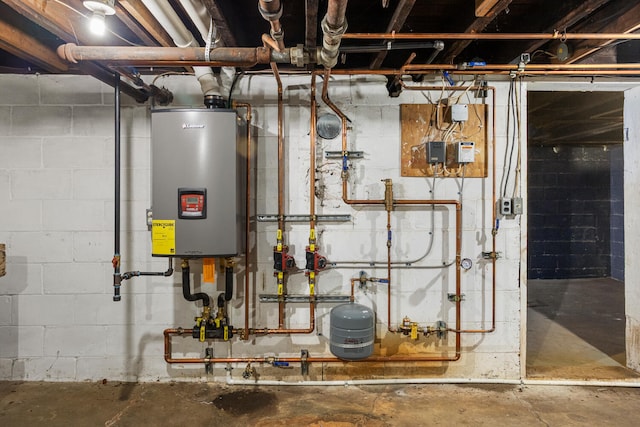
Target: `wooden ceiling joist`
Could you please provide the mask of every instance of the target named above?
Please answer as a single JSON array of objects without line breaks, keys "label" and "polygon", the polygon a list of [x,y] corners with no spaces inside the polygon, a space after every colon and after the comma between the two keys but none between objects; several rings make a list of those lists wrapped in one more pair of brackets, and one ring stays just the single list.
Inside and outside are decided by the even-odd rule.
[{"label": "wooden ceiling joist", "polygon": [[[478,17],[465,29],[464,33],[478,33],[483,32],[486,28],[495,18],[497,16],[508,7],[512,0],[497,0],[486,16]],[[452,63],[455,58],[473,41],[471,40],[461,40],[452,44],[450,48],[446,50],[444,63]]]},{"label": "wooden ceiling joist", "polygon": [[225,16],[220,8],[214,0],[202,0],[202,2],[211,16],[214,23],[220,36],[224,46],[232,47],[239,46],[233,32]]},{"label": "wooden ceiling joist", "polygon": [[0,20],[0,48],[16,56],[34,64],[49,72],[55,73],[58,72],[66,72],[68,68],[67,64],[51,49],[40,42],[39,40],[32,36],[6,22]]},{"label": "wooden ceiling joist", "polygon": [[484,17],[490,14],[493,8],[495,7],[499,0],[475,0],[475,17]]},{"label": "wooden ceiling joist", "polygon": [[[118,0],[118,7],[123,10],[142,26],[147,33],[161,46],[169,47],[175,45],[169,35],[146,7],[140,0]],[[127,22],[123,21],[126,26]],[[119,17],[122,16],[118,14]]]},{"label": "wooden ceiling joist", "polygon": [[[396,31],[400,31],[404,25],[405,22],[415,4],[416,0],[400,0],[388,25],[385,33],[390,33]],[[376,56],[371,63],[369,69],[376,69],[380,67],[387,55],[387,51],[381,51]]]}]

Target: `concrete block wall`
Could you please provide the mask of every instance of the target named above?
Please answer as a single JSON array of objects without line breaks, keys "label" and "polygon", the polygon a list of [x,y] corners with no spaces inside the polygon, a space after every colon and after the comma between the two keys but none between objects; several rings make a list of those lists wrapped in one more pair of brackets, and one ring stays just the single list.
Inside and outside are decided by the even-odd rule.
[{"label": "concrete block wall", "polygon": [[[4,154],[0,159],[0,241],[7,242],[7,275],[0,280],[0,379],[83,381],[105,378],[116,380],[205,380],[203,366],[167,366],[163,361],[162,329],[176,326],[191,327],[200,308],[182,299],[179,274],[171,278],[137,278],[124,283],[122,303],[111,302],[111,260],[113,253],[113,90],[87,76],[0,76],[0,145]],[[371,77],[336,77],[331,79],[330,97],[351,119],[349,149],[364,151],[364,160],[351,162],[350,195],[357,198],[382,198],[385,189],[380,179],[393,178],[396,198],[440,198],[458,199],[460,180],[438,178],[434,189],[430,179],[399,177],[400,137],[399,104],[427,102],[421,92],[405,92],[398,98],[388,98],[383,79]],[[520,278],[521,231],[518,219],[504,219],[497,237],[497,326],[495,334],[462,336],[463,358],[434,371],[385,366],[379,376],[435,375],[472,377],[517,378],[520,372]],[[340,139],[318,141],[318,214],[350,214],[351,222],[318,224],[320,252],[331,261],[384,261],[386,256],[386,213],[377,209],[345,206],[340,199],[340,162],[323,158],[324,150],[340,151]],[[127,101],[123,109],[123,229],[122,240],[123,270],[165,270],[165,260],[152,259],[144,210],[150,206],[150,107]],[[490,328],[492,267],[480,254],[491,249],[491,179],[466,179],[463,194],[463,256],[473,259],[473,269],[462,273],[463,294],[462,328]],[[455,261],[455,211],[439,206],[433,211],[415,208],[397,209],[392,218],[393,237],[392,258],[403,261],[421,258],[420,265],[437,266]],[[276,213],[277,112],[275,82],[271,76],[254,76],[241,79],[234,93],[235,100],[250,102],[254,108],[253,128],[257,155],[256,213]],[[453,328],[455,315],[447,294],[455,290],[455,269],[451,268],[399,269],[392,272],[392,325],[407,316],[425,326],[442,319]],[[307,214],[309,207],[309,77],[284,77],[286,157],[286,213]],[[317,305],[317,330],[309,336],[252,337],[248,342],[213,343],[215,356],[299,355],[302,348],[314,354],[328,355],[330,303]],[[275,293],[275,280],[272,275],[272,247],[275,242],[276,224],[257,223],[254,239],[258,271],[252,275],[256,291],[251,297],[251,322],[253,327],[277,327],[276,306],[257,302],[257,293]],[[387,288],[379,285],[356,290],[356,300],[377,310],[377,348],[400,354],[418,351],[451,351],[454,335],[442,342],[385,335]],[[383,278],[387,271],[382,265],[355,269],[330,269],[319,274],[317,293],[349,294],[349,279],[362,270]],[[175,92],[175,107],[201,107],[197,82],[192,77],[169,77],[158,81]],[[304,266],[304,249],[308,239],[308,224],[287,224],[286,239],[299,266]],[[497,82],[496,127],[498,153],[504,153],[508,85]],[[240,270],[236,295],[229,308],[233,326],[243,326],[242,274]],[[175,339],[174,356],[201,356],[206,345],[183,339]],[[286,325],[306,328],[309,313],[307,306],[289,305]],[[307,294],[308,284],[304,274],[291,274],[287,290],[294,294]],[[202,283],[193,277],[200,290],[216,296],[222,285]],[[316,378],[331,378],[333,367],[320,366]],[[297,376],[277,369],[273,377]],[[223,367],[216,367],[214,378],[226,375]],[[319,101],[320,114],[330,111]],[[334,375],[350,375],[348,368]],[[198,262],[191,268],[199,276]],[[486,123],[490,135],[492,123]]]},{"label": "concrete block wall", "polygon": [[529,147],[529,279],[553,279],[609,276],[611,271],[610,222],[613,218],[611,214],[611,174],[610,151],[605,151],[602,146],[582,146],[561,145],[556,146]]}]

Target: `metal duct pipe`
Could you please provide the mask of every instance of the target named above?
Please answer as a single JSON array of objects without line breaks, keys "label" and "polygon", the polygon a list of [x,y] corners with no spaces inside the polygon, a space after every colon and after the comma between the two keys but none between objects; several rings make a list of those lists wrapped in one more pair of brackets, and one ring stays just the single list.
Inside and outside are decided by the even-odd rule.
[{"label": "metal duct pipe", "polygon": [[276,41],[278,50],[282,51],[285,47],[284,42],[284,32],[280,23],[280,19],[283,12],[283,7],[280,0],[258,0],[258,8],[263,18],[269,22],[271,26],[270,34],[272,39]]},{"label": "metal duct pipe", "polygon": [[347,28],[347,22],[345,17],[347,0],[329,0],[327,12],[321,23],[321,27],[323,32],[323,45],[319,57],[319,62],[327,68],[333,68],[337,63],[341,39]]},{"label": "metal duct pipe", "polygon": [[[167,1],[141,0],[172,38],[177,47],[198,47],[199,45],[191,33],[185,26],[179,17]],[[204,96],[223,98],[220,89],[220,83],[210,67],[193,67],[194,72],[199,83]]]}]

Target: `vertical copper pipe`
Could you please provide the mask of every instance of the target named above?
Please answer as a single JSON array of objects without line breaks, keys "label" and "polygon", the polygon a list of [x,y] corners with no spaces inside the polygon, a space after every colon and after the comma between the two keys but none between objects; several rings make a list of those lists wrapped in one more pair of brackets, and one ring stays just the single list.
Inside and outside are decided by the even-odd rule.
[{"label": "vertical copper pipe", "polygon": [[387,311],[388,317],[388,332],[396,332],[395,328],[392,328],[391,311],[391,296],[392,292],[391,269],[391,210],[387,208],[387,231],[388,235],[387,239],[387,275],[388,285],[387,289],[388,297]]},{"label": "vertical copper pipe", "polygon": [[317,123],[316,102],[316,75],[312,73],[311,82],[311,95],[310,106],[311,110],[310,131],[310,164],[309,168],[310,170],[309,174],[310,178],[310,191],[309,195],[310,199],[310,229],[315,229],[315,180],[316,158],[316,127]]},{"label": "vertical copper pipe", "polygon": [[250,228],[251,206],[251,192],[252,142],[251,140],[252,136],[251,131],[252,109],[251,105],[247,103],[233,102],[234,108],[246,108],[247,137],[246,150],[246,182],[245,231],[245,273],[244,296],[244,303],[245,307],[244,314],[244,329],[242,337],[243,340],[248,340],[249,334],[249,302],[250,280]]},{"label": "vertical copper pipe", "polygon": [[328,23],[333,27],[337,27],[342,25],[345,17],[347,4],[347,0],[329,0],[327,8],[327,13],[326,18]]}]

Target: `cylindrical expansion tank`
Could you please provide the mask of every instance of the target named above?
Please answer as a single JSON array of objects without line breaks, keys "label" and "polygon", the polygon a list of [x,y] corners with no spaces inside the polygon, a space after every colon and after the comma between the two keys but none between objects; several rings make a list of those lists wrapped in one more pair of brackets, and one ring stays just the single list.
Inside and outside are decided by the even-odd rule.
[{"label": "cylindrical expansion tank", "polygon": [[375,337],[375,321],[374,312],[366,306],[354,303],[347,303],[335,307],[331,310],[330,321],[330,350],[336,357],[346,360],[359,360],[369,357],[373,352],[373,348]]},{"label": "cylindrical expansion tank", "polygon": [[245,182],[244,177],[244,147],[243,132],[239,132],[236,111],[225,109],[161,109],[152,111],[152,251],[153,256],[209,257],[218,256],[231,256],[243,252]]}]

